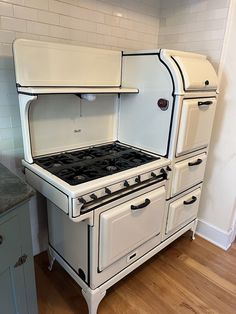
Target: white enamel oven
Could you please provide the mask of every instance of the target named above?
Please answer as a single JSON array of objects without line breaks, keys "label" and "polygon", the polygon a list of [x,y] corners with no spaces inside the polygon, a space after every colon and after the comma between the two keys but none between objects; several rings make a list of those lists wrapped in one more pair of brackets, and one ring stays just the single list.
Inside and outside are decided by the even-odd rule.
[{"label": "white enamel oven", "polygon": [[110,202],[105,203],[101,206],[92,211],[93,217],[93,224],[86,220],[76,223],[69,219],[67,215],[48,199],[49,245],[90,288],[94,289],[137,260],[159,244],[161,241],[161,232],[165,209],[166,189],[167,179],[147,185],[139,190],[134,190],[121,197],[117,197]]}]

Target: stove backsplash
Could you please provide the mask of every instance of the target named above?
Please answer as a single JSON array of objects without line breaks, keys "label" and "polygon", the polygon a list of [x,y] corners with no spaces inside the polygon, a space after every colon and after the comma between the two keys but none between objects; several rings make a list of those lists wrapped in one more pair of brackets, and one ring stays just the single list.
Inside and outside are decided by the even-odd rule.
[{"label": "stove backsplash", "polygon": [[96,96],[96,100],[91,102],[82,99],[76,95],[42,95],[31,105],[30,112],[30,132],[32,147],[32,154],[34,157],[50,153],[76,149],[82,147],[109,142],[115,140],[114,124],[116,123],[115,106],[116,96],[110,95],[105,96],[101,95]]}]

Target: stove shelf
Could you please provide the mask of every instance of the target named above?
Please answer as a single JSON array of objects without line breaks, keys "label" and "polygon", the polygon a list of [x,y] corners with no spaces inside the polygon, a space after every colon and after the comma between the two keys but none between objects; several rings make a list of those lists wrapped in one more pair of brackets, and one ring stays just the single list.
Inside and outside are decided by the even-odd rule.
[{"label": "stove shelf", "polygon": [[54,94],[137,94],[139,93],[139,89],[135,88],[117,87],[96,87],[98,88],[92,87],[17,87],[18,93],[22,94],[33,95]]}]

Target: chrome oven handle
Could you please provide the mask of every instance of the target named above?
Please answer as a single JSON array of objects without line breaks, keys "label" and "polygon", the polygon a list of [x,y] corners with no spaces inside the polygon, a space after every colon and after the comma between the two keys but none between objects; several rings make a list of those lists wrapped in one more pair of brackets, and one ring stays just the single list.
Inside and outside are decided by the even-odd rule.
[{"label": "chrome oven handle", "polygon": [[144,202],[145,203],[142,203],[138,205],[131,205],[131,210],[136,210],[141,209],[146,207],[151,203],[150,199],[146,198]]}]

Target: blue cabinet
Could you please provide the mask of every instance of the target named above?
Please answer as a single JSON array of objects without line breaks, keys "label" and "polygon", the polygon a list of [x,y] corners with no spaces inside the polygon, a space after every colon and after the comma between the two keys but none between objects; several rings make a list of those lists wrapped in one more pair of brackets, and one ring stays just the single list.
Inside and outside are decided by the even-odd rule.
[{"label": "blue cabinet", "polygon": [[25,203],[5,213],[0,216],[0,313],[7,314],[38,314],[35,283],[35,279],[33,259],[31,237],[28,203]]}]

